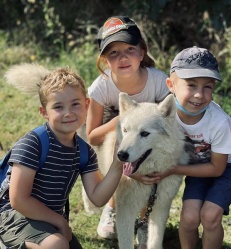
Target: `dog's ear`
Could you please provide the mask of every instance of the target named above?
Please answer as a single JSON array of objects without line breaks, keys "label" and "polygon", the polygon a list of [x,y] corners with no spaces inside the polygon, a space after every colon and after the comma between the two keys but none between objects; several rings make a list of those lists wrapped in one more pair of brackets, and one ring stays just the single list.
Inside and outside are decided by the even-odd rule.
[{"label": "dog's ear", "polygon": [[176,107],[175,100],[173,94],[169,94],[158,106],[158,108],[164,116],[168,117],[175,118],[176,111]]},{"label": "dog's ear", "polygon": [[122,114],[127,111],[131,108],[135,107],[136,105],[137,107],[137,103],[130,99],[130,98],[127,93],[121,92],[119,95],[119,110],[120,114]]}]

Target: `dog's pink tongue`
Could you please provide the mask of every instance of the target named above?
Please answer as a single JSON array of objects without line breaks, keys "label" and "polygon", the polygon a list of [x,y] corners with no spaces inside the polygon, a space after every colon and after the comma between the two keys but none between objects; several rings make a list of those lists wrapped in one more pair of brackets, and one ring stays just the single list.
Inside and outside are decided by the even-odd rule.
[{"label": "dog's pink tongue", "polygon": [[134,168],[131,162],[127,162],[123,164],[123,174],[127,176],[130,176],[132,173]]}]

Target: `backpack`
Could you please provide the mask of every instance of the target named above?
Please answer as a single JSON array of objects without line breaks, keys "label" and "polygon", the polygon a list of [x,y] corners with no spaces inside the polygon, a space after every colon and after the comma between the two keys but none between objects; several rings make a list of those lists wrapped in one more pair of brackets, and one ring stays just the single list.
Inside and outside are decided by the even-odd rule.
[{"label": "backpack", "polygon": [[[11,149],[3,158],[0,162],[0,202],[2,199],[2,201],[4,205],[3,197],[7,196],[9,191],[10,176],[11,168],[12,168],[8,163],[11,153]],[[44,125],[43,125],[33,129],[33,131],[38,138],[40,143],[40,150],[39,169],[41,169],[42,168],[46,160],[47,155],[49,150],[49,138],[46,129]],[[88,159],[88,148],[87,144],[82,138],[78,136],[79,149],[81,153],[80,154],[80,168],[83,169],[87,164],[89,160]],[[68,197],[65,207],[65,214],[68,221],[69,219],[69,199]]]}]

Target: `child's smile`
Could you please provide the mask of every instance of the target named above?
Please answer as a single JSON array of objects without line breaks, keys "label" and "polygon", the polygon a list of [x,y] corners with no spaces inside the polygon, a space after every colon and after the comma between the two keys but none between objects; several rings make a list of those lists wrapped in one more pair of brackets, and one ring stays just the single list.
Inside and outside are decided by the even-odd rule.
[{"label": "child's smile", "polygon": [[48,98],[48,102],[46,108],[46,114],[45,116],[48,120],[49,124],[57,137],[60,138],[64,136],[67,138],[69,137],[72,139],[75,132],[85,121],[87,110],[88,105],[85,97],[79,88],[77,87],[66,86],[62,91],[58,92],[54,92],[50,94]]}]

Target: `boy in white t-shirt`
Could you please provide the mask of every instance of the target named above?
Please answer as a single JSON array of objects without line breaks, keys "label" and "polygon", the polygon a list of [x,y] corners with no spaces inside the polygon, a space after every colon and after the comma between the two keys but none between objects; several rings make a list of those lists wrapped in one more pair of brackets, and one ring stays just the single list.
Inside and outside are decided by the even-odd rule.
[{"label": "boy in white t-shirt", "polygon": [[177,165],[172,169],[166,172],[155,174],[162,179],[168,175],[175,174],[186,175],[185,184],[186,184],[183,197],[183,207],[181,213],[179,232],[180,240],[182,249],[195,249],[199,239],[198,228],[201,223],[203,229],[203,233],[202,237],[203,249],[216,249],[221,248],[224,234],[222,223],[222,216],[228,214],[231,200],[231,118],[223,111],[219,105],[212,101],[212,96],[215,85],[215,81],[222,81],[221,77],[219,73],[217,60],[207,49],[195,47],[191,47],[183,50],[176,56],[171,65],[170,76],[166,81],[170,91],[175,95],[177,110],[177,119],[182,130],[195,146],[195,152],[198,156],[200,163],[192,165]]}]

